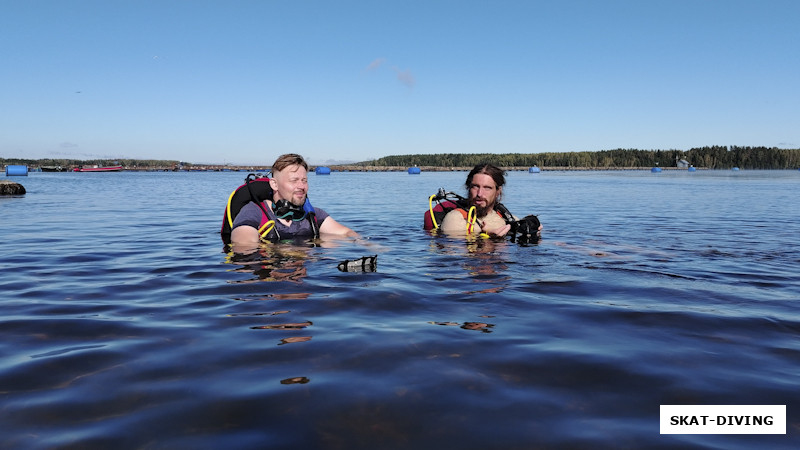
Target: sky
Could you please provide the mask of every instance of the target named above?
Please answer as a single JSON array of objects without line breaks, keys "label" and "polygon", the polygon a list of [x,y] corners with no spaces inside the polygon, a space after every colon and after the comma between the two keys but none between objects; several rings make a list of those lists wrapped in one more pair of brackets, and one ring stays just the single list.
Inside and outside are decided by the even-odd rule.
[{"label": "sky", "polygon": [[793,0],[453,0],[359,1],[245,0],[0,0],[0,158],[162,159],[221,164],[270,164],[282,153],[300,153],[313,164],[376,159],[383,156],[418,153],[520,153],[594,151],[622,148],[687,150],[708,145],[728,145],[800,148],[800,2]]}]

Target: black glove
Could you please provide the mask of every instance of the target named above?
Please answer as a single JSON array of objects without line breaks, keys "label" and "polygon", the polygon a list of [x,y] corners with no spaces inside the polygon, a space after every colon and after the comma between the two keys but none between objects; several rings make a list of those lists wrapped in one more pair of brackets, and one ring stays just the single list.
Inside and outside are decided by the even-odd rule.
[{"label": "black glove", "polygon": [[536,243],[539,239],[538,231],[541,224],[536,215],[529,215],[521,219],[513,222],[511,222],[511,239],[513,243],[518,239],[519,243]]}]

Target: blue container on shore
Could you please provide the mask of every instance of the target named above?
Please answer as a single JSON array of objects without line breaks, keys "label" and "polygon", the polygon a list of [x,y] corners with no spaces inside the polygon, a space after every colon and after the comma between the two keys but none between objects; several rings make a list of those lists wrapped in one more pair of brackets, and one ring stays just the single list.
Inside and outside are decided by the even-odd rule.
[{"label": "blue container on shore", "polygon": [[28,167],[24,165],[7,165],[6,168],[6,176],[28,176]]},{"label": "blue container on shore", "polygon": [[419,174],[421,173],[421,169],[420,168],[415,166],[408,169],[408,174]]},{"label": "blue container on shore", "polygon": [[315,173],[318,175],[328,175],[331,173],[331,169],[328,167],[322,166],[315,168]]}]

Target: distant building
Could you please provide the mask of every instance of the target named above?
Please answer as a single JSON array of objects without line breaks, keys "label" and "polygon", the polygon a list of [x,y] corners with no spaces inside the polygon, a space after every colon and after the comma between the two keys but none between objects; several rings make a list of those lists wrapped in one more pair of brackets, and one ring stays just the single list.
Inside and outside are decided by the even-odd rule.
[{"label": "distant building", "polygon": [[676,165],[678,168],[685,169],[689,167],[689,162],[684,159],[680,159],[676,161]]}]

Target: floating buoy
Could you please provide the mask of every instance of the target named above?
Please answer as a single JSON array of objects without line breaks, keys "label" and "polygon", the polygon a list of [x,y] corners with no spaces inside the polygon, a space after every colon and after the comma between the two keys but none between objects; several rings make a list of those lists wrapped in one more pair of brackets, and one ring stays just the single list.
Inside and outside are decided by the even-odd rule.
[{"label": "floating buoy", "polygon": [[408,169],[408,174],[419,174],[421,173],[421,169],[420,168],[415,166]]},{"label": "floating buoy", "polygon": [[541,171],[541,169],[539,167],[535,166],[529,168],[529,173],[540,173]]},{"label": "floating buoy", "polygon": [[652,173],[658,173],[662,172],[662,169],[659,167],[653,167],[651,170]]},{"label": "floating buoy", "polygon": [[318,175],[328,175],[331,173],[331,169],[328,167],[322,166],[315,168],[315,173]]},{"label": "floating buoy", "polygon": [[697,169],[693,166],[690,166],[688,169],[689,172],[695,172],[696,170]]},{"label": "floating buoy", "polygon": [[7,165],[6,168],[6,176],[28,176],[28,167],[24,165]]},{"label": "floating buoy", "polygon": [[733,167],[732,170],[734,171],[738,171],[740,170],[739,167]]}]

